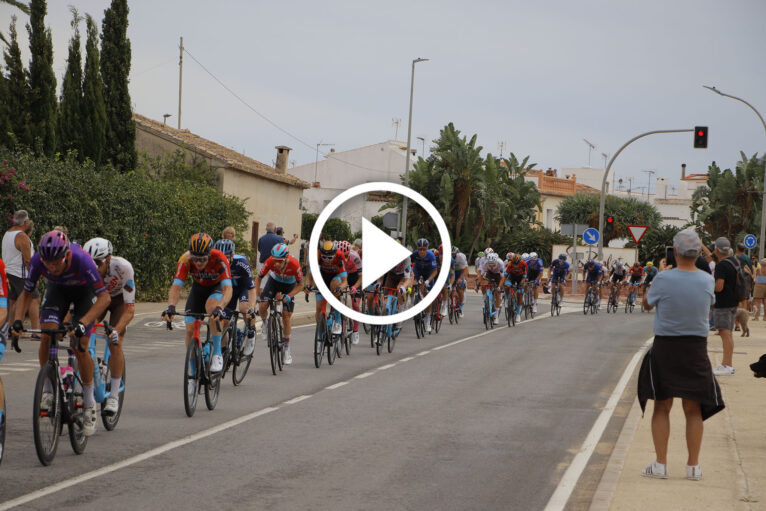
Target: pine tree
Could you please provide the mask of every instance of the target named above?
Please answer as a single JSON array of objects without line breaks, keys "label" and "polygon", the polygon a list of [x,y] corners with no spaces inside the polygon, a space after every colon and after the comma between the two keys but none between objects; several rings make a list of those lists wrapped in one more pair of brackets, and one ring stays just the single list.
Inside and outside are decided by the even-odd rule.
[{"label": "pine tree", "polygon": [[102,26],[101,73],[104,86],[104,99],[106,107],[107,121],[104,160],[109,161],[124,172],[134,170],[137,159],[135,147],[135,123],[133,119],[128,83],[131,61],[131,51],[130,42],[127,38],[128,12],[127,0],[112,0],[110,8],[106,10]]},{"label": "pine tree", "polygon": [[102,161],[105,141],[106,115],[102,81],[100,71],[100,61],[98,45],[98,30],[95,22],[90,15],[86,15],[87,31],[85,70],[83,86],[83,156],[92,159],[98,167]]},{"label": "pine tree", "polygon": [[10,45],[4,53],[7,73],[7,102],[6,107],[10,117],[10,129],[12,134],[9,138],[9,144],[12,146],[16,144],[31,146],[32,140],[30,127],[29,100],[29,93],[26,73],[23,66],[20,48],[18,44],[16,25],[16,17],[12,16],[9,33]]},{"label": "pine tree", "polygon": [[82,19],[76,9],[70,6],[73,17],[71,25],[74,31],[69,47],[66,73],[63,80],[62,93],[59,104],[58,131],[59,148],[60,152],[76,151],[79,159],[83,159],[83,106],[81,41],[79,29],[79,23]]},{"label": "pine tree", "polygon": [[56,120],[57,116],[56,95],[56,80],[52,65],[53,61],[53,50],[52,39],[50,30],[45,28],[45,18],[47,10],[46,0],[30,0],[30,23],[26,26],[29,34],[31,59],[29,69],[30,99],[30,124],[35,146],[37,150],[49,155],[53,154],[56,149]]},{"label": "pine tree", "polygon": [[8,110],[8,80],[0,69],[0,147],[10,147],[12,144],[12,131],[10,123],[10,113]]}]

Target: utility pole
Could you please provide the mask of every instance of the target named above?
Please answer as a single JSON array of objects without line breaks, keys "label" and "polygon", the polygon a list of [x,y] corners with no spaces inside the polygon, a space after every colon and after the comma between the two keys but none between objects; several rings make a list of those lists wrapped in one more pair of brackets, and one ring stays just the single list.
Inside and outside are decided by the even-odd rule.
[{"label": "utility pole", "polygon": [[178,107],[178,124],[177,126],[180,131],[181,128],[181,122],[182,100],[182,87],[183,65],[183,50],[184,52],[183,43],[183,37],[180,37],[180,41],[179,68],[179,84]]},{"label": "utility pole", "polygon": [[657,172],[653,170],[642,170],[642,172],[647,173],[648,177],[647,188],[647,201],[648,201],[651,188],[651,176]]}]

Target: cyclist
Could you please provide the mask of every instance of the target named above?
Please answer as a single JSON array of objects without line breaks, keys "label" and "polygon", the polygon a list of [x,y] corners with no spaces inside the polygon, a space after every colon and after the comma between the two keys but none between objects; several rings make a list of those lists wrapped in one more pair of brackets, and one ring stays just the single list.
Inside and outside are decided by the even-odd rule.
[{"label": "cyclist", "polygon": [[[326,240],[320,245],[318,261],[320,269],[320,276],[332,293],[339,297],[340,290],[348,287],[346,260],[342,253],[332,241]],[[322,313],[323,298],[318,289],[316,290],[316,312],[315,317],[317,321]],[[307,287],[303,288],[305,293],[309,293],[308,287],[312,286],[315,280],[314,276],[309,267],[307,277]],[[342,333],[342,326],[340,322],[333,322],[332,329],[332,333],[336,335]]]},{"label": "cyclist", "polygon": [[[417,250],[413,251],[411,257],[414,281],[419,284],[419,289],[422,299],[429,292],[435,281],[438,271],[438,265],[436,257],[433,252],[429,249],[429,241],[424,238],[419,238],[416,243]],[[426,308],[425,321],[425,329],[426,333],[431,333],[431,316],[433,304],[431,304]]]},{"label": "cyclist", "polygon": [[[285,345],[285,365],[293,364],[290,350],[291,318],[295,303],[294,297],[303,289],[303,276],[299,261],[289,253],[288,245],[284,243],[279,243],[272,248],[270,257],[264,263],[255,279],[255,288],[261,300],[266,300],[281,294],[286,302],[282,312],[283,338]],[[266,322],[268,315],[268,301],[261,301],[259,305],[259,314],[263,322],[263,326],[260,333],[261,339],[266,340]],[[267,275],[271,275],[262,290],[261,283]]]},{"label": "cyclist", "polygon": [[[455,271],[454,268],[454,258],[449,254],[449,270],[448,277],[440,294],[441,302],[440,310],[439,314],[444,317],[446,317],[448,312],[448,299],[450,286],[452,286],[454,282]],[[443,251],[443,247],[440,245],[438,250],[434,248],[433,253],[437,261],[437,277],[439,274],[446,255]]]},{"label": "cyclist", "polygon": [[600,292],[598,285],[602,277],[602,266],[598,261],[591,259],[586,262],[583,268],[583,275],[586,285],[595,290],[599,303],[601,299]]},{"label": "cyclist", "polygon": [[570,266],[567,260],[567,255],[563,253],[558,256],[558,259],[553,261],[550,267],[550,277],[552,286],[556,286],[558,284],[563,284],[559,286],[559,296],[561,301],[563,302],[565,291],[566,278],[570,270]]},{"label": "cyclist", "polygon": [[254,310],[256,295],[252,271],[248,259],[244,256],[235,253],[235,243],[230,239],[221,239],[215,242],[214,248],[222,252],[229,263],[232,283],[232,296],[226,307],[227,311],[239,310],[243,314],[247,327],[246,339],[243,354],[249,356],[253,353],[255,341],[255,326],[253,320],[255,316]]},{"label": "cyclist", "polygon": [[615,303],[619,305],[621,290],[622,285],[625,280],[627,276],[627,269],[624,264],[619,260],[612,268],[609,274],[611,278],[611,287],[613,288],[617,285],[617,291]]},{"label": "cyclist", "polygon": [[468,264],[467,259],[464,253],[460,252],[457,246],[452,246],[452,255],[454,262],[454,269],[455,273],[453,282],[456,287],[459,314],[462,319],[463,316],[463,311],[464,295],[467,282],[466,278],[468,275]]},{"label": "cyclist", "polygon": [[[349,287],[352,294],[352,307],[354,311],[360,312],[359,301],[359,297],[361,296],[360,289],[357,284],[361,286],[362,278],[362,262],[358,253],[354,250],[348,241],[342,241],[337,244],[339,249],[346,259],[348,276],[347,277]],[[352,344],[359,344],[358,321],[352,320]]]},{"label": "cyclist", "polygon": [[644,270],[639,261],[637,259],[629,270],[630,274],[629,288],[628,292],[630,296],[631,293],[636,293],[636,285],[640,286],[642,280],[644,276]]},{"label": "cyclist", "polygon": [[529,253],[529,259],[527,263],[528,272],[527,277],[527,282],[530,284],[534,284],[533,290],[534,294],[534,301],[532,307],[532,312],[537,313],[537,303],[539,292],[539,281],[543,271],[544,267],[542,259],[538,257],[536,252]]},{"label": "cyclist", "polygon": [[[124,363],[124,354],[122,348],[127,327],[134,317],[136,288],[134,278],[134,271],[131,263],[122,257],[114,256],[112,242],[103,238],[97,237],[88,241],[83,248],[92,258],[111,298],[110,304],[104,312],[98,317],[98,321],[103,321],[108,311],[110,315],[109,319],[113,329],[110,340],[110,355],[109,366],[111,377],[111,384],[110,389],[119,389],[121,382]],[[107,399],[104,408],[105,412],[112,414],[117,413],[119,406],[118,391],[113,391]]]},{"label": "cyclist", "polygon": [[481,251],[477,253],[477,257],[475,261],[475,269],[477,273],[476,285],[475,286],[475,291],[478,292],[480,279],[479,276],[479,268],[483,263],[486,257],[485,251]]},{"label": "cyclist", "polygon": [[[223,360],[221,346],[222,329],[221,320],[229,319],[225,309],[232,297],[231,270],[226,256],[219,250],[213,248],[213,241],[208,234],[200,232],[191,236],[188,250],[179,258],[174,279],[169,291],[168,305],[161,318],[169,321],[176,314],[176,307],[187,277],[191,275],[193,282],[185,307],[185,313],[211,313],[211,319],[208,323],[213,344],[210,372],[220,372],[223,367]],[[186,347],[190,341],[194,332],[194,317],[186,316]],[[195,381],[190,380],[188,385],[193,386]]]},{"label": "cyclist", "polygon": [[[40,316],[41,328],[46,329],[56,329],[60,327],[65,315],[69,312],[69,305],[74,303],[73,321],[69,328],[70,336],[79,343],[81,349],[74,349],[83,385],[83,399],[84,415],[83,432],[87,437],[95,433],[96,415],[93,375],[95,365],[88,351],[89,339],[95,320],[104,313],[112,300],[93,260],[79,245],[70,242],[63,232],[54,230],[45,234],[40,242],[38,251],[31,259],[29,273],[22,293],[17,303],[12,330],[14,337],[23,332],[23,316],[41,275],[47,280],[46,291]],[[38,354],[40,367],[47,363],[49,356],[50,335],[41,334]],[[53,389],[48,380],[45,385],[40,408],[47,411],[53,404]]]},{"label": "cyclist", "polygon": [[490,252],[486,258],[483,265],[479,269],[483,286],[487,286],[491,283],[496,285],[493,293],[494,299],[494,313],[493,320],[494,324],[499,324],[499,311],[501,303],[502,295],[500,291],[504,273],[504,266],[499,256],[495,252]]},{"label": "cyclist", "polygon": [[521,255],[521,259],[526,263],[528,263],[529,259],[529,253],[524,253]]},{"label": "cyclist", "polygon": [[[517,294],[516,307],[516,321],[520,321],[520,316],[523,300],[523,290],[527,272],[527,266],[519,254],[512,254],[511,261],[506,265],[503,280],[505,286],[509,287],[514,286]],[[508,293],[510,290],[506,290]]]},{"label": "cyclist", "polygon": [[[0,360],[2,360],[6,347],[8,327],[8,282],[5,269],[5,265],[0,258]],[[4,390],[2,380],[0,380],[0,431],[2,427],[4,419],[3,415],[4,405]],[[3,445],[0,443],[0,458],[2,454]]]}]

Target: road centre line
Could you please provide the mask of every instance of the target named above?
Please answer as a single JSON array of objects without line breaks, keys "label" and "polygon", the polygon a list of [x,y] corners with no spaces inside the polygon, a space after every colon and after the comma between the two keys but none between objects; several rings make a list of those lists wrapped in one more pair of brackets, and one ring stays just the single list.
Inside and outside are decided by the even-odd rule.
[{"label": "road centre line", "polygon": [[348,384],[350,382],[348,381],[342,381],[326,387],[325,386],[325,390],[334,390],[338,388]]},{"label": "road centre line", "polygon": [[309,398],[313,396],[314,395],[303,395],[284,401],[283,404],[290,405],[295,404]]}]

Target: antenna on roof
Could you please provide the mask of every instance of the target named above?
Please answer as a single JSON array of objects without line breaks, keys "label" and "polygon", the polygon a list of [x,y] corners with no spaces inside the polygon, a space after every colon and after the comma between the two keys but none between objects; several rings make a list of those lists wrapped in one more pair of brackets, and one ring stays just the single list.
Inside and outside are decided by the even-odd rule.
[{"label": "antenna on roof", "polygon": [[392,121],[392,127],[394,127],[395,131],[394,141],[398,139],[398,130],[400,125],[402,121],[400,118],[393,118]]},{"label": "antenna on roof", "polygon": [[591,165],[591,151],[597,147],[586,139],[583,138],[583,141],[589,146],[588,161],[588,166],[590,169]]}]

